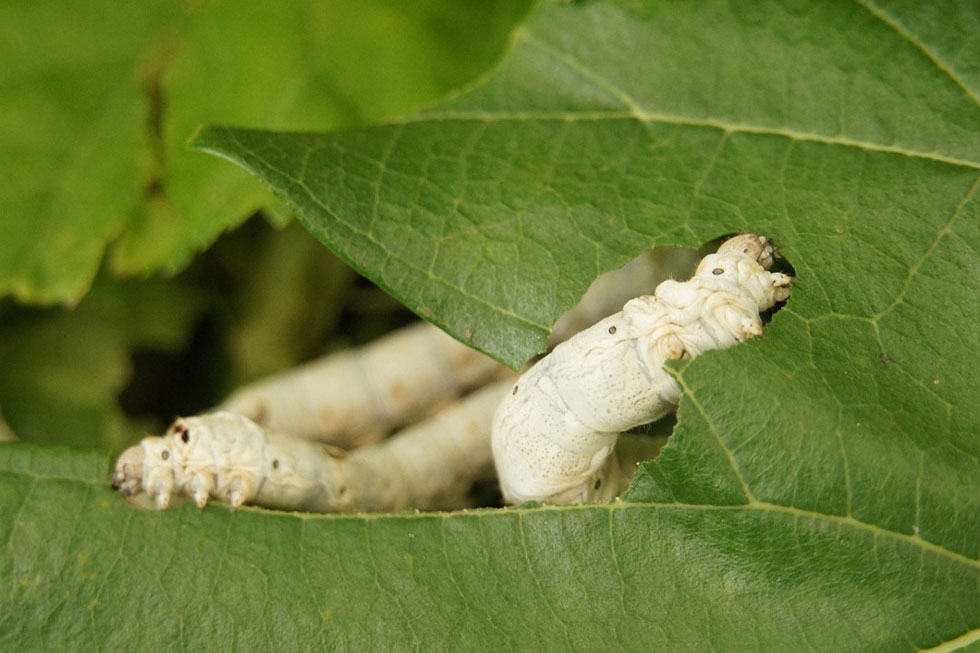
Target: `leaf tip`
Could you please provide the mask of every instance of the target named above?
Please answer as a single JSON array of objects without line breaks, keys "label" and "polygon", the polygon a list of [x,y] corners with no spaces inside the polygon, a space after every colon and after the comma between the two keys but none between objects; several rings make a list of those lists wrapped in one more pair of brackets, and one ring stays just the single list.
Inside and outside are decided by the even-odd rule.
[{"label": "leaf tip", "polygon": [[185,147],[191,150],[209,152],[214,142],[214,137],[215,126],[204,124],[199,124],[190,136],[185,143]]}]

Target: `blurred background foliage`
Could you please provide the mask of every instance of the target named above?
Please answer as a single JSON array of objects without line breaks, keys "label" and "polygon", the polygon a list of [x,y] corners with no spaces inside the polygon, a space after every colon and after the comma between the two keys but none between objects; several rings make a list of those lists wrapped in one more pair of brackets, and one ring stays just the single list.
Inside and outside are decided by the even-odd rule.
[{"label": "blurred background foliage", "polygon": [[123,5],[87,0],[67,5],[57,0],[7,0],[0,10],[0,169],[0,375],[0,438],[11,431],[22,440],[121,449],[145,432],[159,431],[170,418],[214,406],[232,387],[345,345],[362,343],[410,319],[397,302],[358,277],[303,230],[256,181],[232,165],[183,147],[200,123],[217,123],[291,130],[342,129],[423,108],[488,71],[506,48],[508,34],[528,9],[526,1],[436,0],[406,3],[395,0],[266,3],[249,0],[157,0]]}]

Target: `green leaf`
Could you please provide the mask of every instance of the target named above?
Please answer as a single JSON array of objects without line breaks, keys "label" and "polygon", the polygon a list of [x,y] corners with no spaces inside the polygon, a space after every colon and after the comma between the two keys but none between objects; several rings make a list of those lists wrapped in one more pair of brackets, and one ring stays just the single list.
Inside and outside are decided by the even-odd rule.
[{"label": "green leaf", "polygon": [[[249,169],[294,206],[311,232],[416,310],[515,367],[539,350],[551,325],[600,271],[622,263],[651,244],[697,245],[726,233],[751,230],[772,236],[797,272],[793,298],[760,341],[702,357],[674,370],[684,392],[675,435],[659,459],[644,466],[626,500],[722,515],[745,515],[771,538],[817,549],[791,552],[773,567],[773,552],[745,551],[752,537],[731,531],[708,559],[680,567],[686,574],[703,566],[722,577],[731,567],[771,582],[790,573],[808,588],[793,595],[813,597],[847,565],[819,551],[817,529],[841,538],[841,546],[877,561],[842,573],[854,575],[823,607],[850,626],[854,596],[877,606],[883,590],[866,575],[891,566],[923,595],[904,597],[932,619],[933,597],[945,596],[944,582],[894,547],[901,543],[948,559],[950,574],[975,580],[980,546],[980,413],[974,400],[977,381],[980,220],[980,104],[971,39],[980,12],[908,5],[823,4],[799,11],[787,3],[600,3],[542,7],[515,36],[512,53],[486,82],[441,107],[384,126],[330,134],[293,134],[212,127],[201,133],[196,143]],[[962,624],[935,635],[908,637],[919,646],[973,629],[980,620],[975,590],[956,601]],[[652,507],[633,537],[672,538]],[[736,600],[720,580],[697,594],[697,606],[717,592]],[[772,619],[765,606],[757,606],[752,624]],[[734,605],[725,623],[744,626]],[[891,623],[878,636],[890,638],[902,630]]]},{"label": "green leaf", "polygon": [[178,3],[161,0],[108,6],[98,2],[65,3],[56,1],[14,0],[0,5],[0,163],[0,295],[12,294],[20,300],[47,303],[78,300],[95,276],[105,245],[122,231],[128,215],[139,205],[148,174],[146,116],[140,75],[156,53],[159,35],[179,24],[183,13]]},{"label": "green leaf", "polygon": [[68,6],[57,0],[17,0],[0,6],[0,176],[0,294],[35,303],[77,302],[89,288],[108,244],[118,241],[110,259],[115,273],[179,272],[199,250],[270,202],[267,193],[245,174],[185,149],[186,140],[203,120],[293,128],[335,128],[416,109],[485,70],[498,57],[504,36],[526,7],[526,0],[492,3],[450,0],[403,3],[392,0],[268,3],[251,0],[216,0],[208,3],[136,2],[122,8],[102,0],[85,0]]},{"label": "green leaf", "polygon": [[564,649],[887,650],[975,645],[980,639],[980,409],[976,403],[980,272],[980,118],[976,48],[977,8],[914,3],[624,2],[542,5],[516,35],[511,53],[491,78],[442,107],[383,126],[331,134],[289,134],[212,127],[197,143],[241,163],[294,206],[309,229],[415,309],[515,366],[539,348],[550,325],[596,275],[653,243],[694,245],[732,231],[755,230],[772,235],[797,273],[793,297],[767,328],[766,337],[671,368],[684,390],[675,433],[659,459],[644,466],[624,502],[596,506],[475,511],[451,514],[323,517],[184,507],[166,514],[130,511],[88,464],[72,475],[77,453],[8,446],[0,449],[0,531],[11,553],[0,562],[0,642],[7,648],[240,647]]},{"label": "green leaf", "polygon": [[[196,137],[196,146],[227,157],[254,173],[294,206],[309,229],[354,266],[416,311],[516,368],[541,349],[556,317],[574,304],[598,273],[620,265],[654,243],[695,246],[726,233],[751,229],[771,234],[802,271],[809,271],[827,249],[821,239],[848,240],[850,248],[866,250],[869,237],[881,251],[868,253],[882,278],[866,280],[892,299],[907,272],[966,195],[980,162],[980,117],[975,90],[905,32],[859,5],[820,6],[806,19],[776,3],[732,7],[723,3],[670,6],[607,2],[568,7],[546,6],[516,34],[511,54],[487,82],[442,107],[379,127],[326,134],[295,134],[210,127]],[[824,284],[834,283],[851,268],[837,265]],[[884,306],[860,306],[863,315]]]},{"label": "green leaf", "polygon": [[893,650],[934,645],[975,625],[978,563],[913,538],[861,524],[785,508],[618,504],[559,509],[542,508],[362,517],[330,517],[209,508],[201,514],[189,504],[168,513],[136,511],[110,492],[94,458],[19,445],[0,446],[0,535],[9,545],[0,565],[0,644],[6,649],[208,649],[222,648],[375,650],[381,648],[562,650],[745,649]]},{"label": "green leaf", "polygon": [[167,105],[163,129],[164,162],[161,176],[171,211],[143,213],[133,223],[112,257],[115,270],[128,273],[157,269],[178,270],[224,230],[238,225],[257,209],[270,205],[268,193],[247,174],[186,149],[186,141],[202,122],[263,125],[284,129],[332,129],[376,120],[429,104],[490,66],[500,55],[503,38],[526,6],[526,0],[491,3],[451,0],[404,3],[390,0],[273,3],[235,0],[210,1],[188,30],[162,83]]}]

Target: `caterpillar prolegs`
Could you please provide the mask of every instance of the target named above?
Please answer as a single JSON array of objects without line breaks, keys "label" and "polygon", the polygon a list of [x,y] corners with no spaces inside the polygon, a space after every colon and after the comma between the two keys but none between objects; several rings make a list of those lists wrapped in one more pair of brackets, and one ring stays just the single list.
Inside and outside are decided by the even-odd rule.
[{"label": "caterpillar prolegs", "polygon": [[[717,253],[705,257],[689,282],[664,281],[653,294],[632,299],[618,312],[557,347],[516,381],[506,380],[470,395],[453,407],[379,444],[349,452],[292,436],[228,411],[177,420],[164,437],[150,437],[125,452],[118,461],[112,484],[124,494],[147,496],[160,508],[167,508],[173,495],[190,495],[202,508],[209,499],[312,511],[350,511],[451,508],[463,505],[463,496],[474,480],[495,466],[506,501],[514,503],[532,500],[553,503],[595,501],[617,496],[628,484],[637,462],[657,452],[641,439],[622,438],[619,432],[654,420],[675,408],[681,394],[675,382],[662,368],[663,362],[730,346],[763,333],[759,313],[788,298],[791,277],[769,271],[775,251],[765,237],[742,235],[725,242]],[[258,392],[241,394],[224,405],[268,421],[272,404],[285,425],[292,417],[290,389],[311,393],[301,401],[318,402],[318,394],[356,381],[348,365],[323,364],[324,383],[270,381]],[[500,375],[500,365],[474,361],[483,377]],[[301,436],[318,438],[319,416]],[[406,361],[417,360],[418,354],[403,352]],[[416,386],[407,375],[398,380]],[[415,405],[432,405],[431,397]]]},{"label": "caterpillar prolegs", "polygon": [[213,497],[237,507],[247,502],[274,508],[320,512],[391,511],[409,509],[443,509],[464,507],[466,494],[475,481],[493,476],[489,431],[492,414],[510,383],[509,379],[486,386],[435,416],[383,442],[348,452],[329,445],[270,430],[241,415],[220,411],[176,420],[164,436],[151,436],[122,453],[115,468],[113,487],[126,495],[146,495],[158,509],[167,509],[173,496],[191,496],[201,509]]}]

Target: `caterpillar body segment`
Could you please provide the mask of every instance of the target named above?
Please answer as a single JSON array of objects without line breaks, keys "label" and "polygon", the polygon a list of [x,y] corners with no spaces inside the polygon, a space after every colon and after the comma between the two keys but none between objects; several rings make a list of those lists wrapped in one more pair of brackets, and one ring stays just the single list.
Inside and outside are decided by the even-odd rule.
[{"label": "caterpillar body segment", "polygon": [[528,501],[562,504],[608,499],[622,493],[630,479],[612,455],[620,432],[655,420],[676,408],[681,392],[674,379],[662,369],[665,361],[696,356],[708,350],[726,348],[762,333],[760,312],[789,297],[790,276],[768,272],[775,250],[764,237],[747,234],[725,241],[716,253],[704,257],[692,278],[686,282],[664,281],[651,296],[638,297],[626,303],[622,311],[603,320],[558,346],[519,378],[496,411],[492,431],[493,456],[505,500],[513,504]]},{"label": "caterpillar body segment", "polygon": [[211,498],[225,501],[236,507],[249,503],[274,508],[318,512],[398,511],[410,508],[445,509],[464,507],[467,492],[475,480],[493,477],[489,431],[493,411],[512,382],[510,378],[485,387],[429,419],[399,433],[384,442],[347,452],[332,446],[270,430],[241,415],[223,411],[175,420],[165,436],[151,436],[124,452],[117,463],[112,486],[126,495],[147,495],[158,509],[166,509],[175,495],[190,496],[202,509]]},{"label": "caterpillar body segment", "polygon": [[[723,242],[717,253],[706,256],[689,282],[663,281],[652,294],[627,301],[621,310],[558,346],[516,381],[508,369],[424,323],[404,329],[354,353],[341,353],[250,386],[230,397],[219,412],[177,420],[165,437],[149,437],[119,457],[112,485],[124,494],[149,500],[155,508],[166,509],[176,497],[191,497],[202,509],[210,499],[316,512],[380,511],[463,508],[471,484],[496,470],[506,502],[576,503],[610,499],[624,492],[640,460],[652,458],[661,443],[621,436],[621,432],[652,421],[675,409],[681,395],[675,380],[662,369],[664,361],[696,356],[708,350],[725,348],[762,334],[760,312],[789,297],[791,277],[767,271],[777,254],[765,237],[746,234]],[[503,377],[507,378],[461,399],[442,412],[382,442],[346,452],[323,442],[356,446],[381,439],[395,427],[433,412],[466,390]]]},{"label": "caterpillar body segment", "polygon": [[[342,351],[239,389],[217,408],[245,416],[271,429],[334,444],[348,449],[376,442],[395,429],[418,420],[469,391],[510,373],[509,369],[426,323],[417,323],[394,332],[362,348]],[[686,261],[685,250],[653,250],[642,254],[622,268],[605,273],[595,282],[579,303],[560,318],[548,339],[551,345],[565,340],[579,330],[618,310],[626,299],[649,291],[679,263],[668,263],[671,257]]]},{"label": "caterpillar body segment", "polygon": [[429,323],[421,322],[394,332],[360,349],[342,351],[287,372],[273,376],[240,389],[222,404],[219,409],[242,415],[270,429],[349,448],[377,442],[399,427],[414,422],[464,393],[509,372],[503,365],[457,341]]},{"label": "caterpillar body segment", "polygon": [[560,317],[549,334],[549,343],[552,347],[610,315],[619,311],[629,299],[650,293],[663,281],[672,277],[674,273],[687,276],[697,263],[697,256],[694,250],[667,246],[645,251],[622,267],[602,274],[592,283],[578,304]]}]

